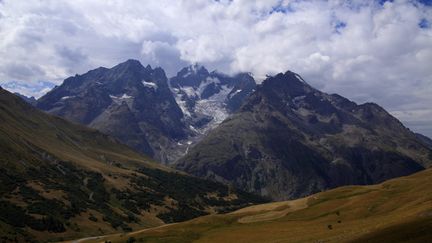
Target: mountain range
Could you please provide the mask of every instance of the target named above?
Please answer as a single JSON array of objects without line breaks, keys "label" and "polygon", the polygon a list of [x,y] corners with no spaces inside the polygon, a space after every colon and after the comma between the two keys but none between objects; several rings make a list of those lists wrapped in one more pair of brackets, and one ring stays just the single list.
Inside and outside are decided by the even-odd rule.
[{"label": "mountain range", "polygon": [[88,126],[115,137],[127,145],[163,163],[173,163],[176,168],[197,176],[229,184],[247,191],[279,200],[295,198],[342,185],[378,183],[390,178],[406,175],[426,168],[432,164],[430,143],[423,137],[412,132],[377,104],[367,103],[359,105],[337,94],[326,94],[312,87],[298,74],[288,71],[266,79],[258,87],[250,74],[242,73],[232,76],[215,71],[210,72],[204,67],[196,64],[182,69],[169,80],[161,68],[145,67],[135,60],[129,60],[110,69],[100,68],[69,78],[37,101],[36,106],[51,113]]},{"label": "mountain range", "polygon": [[[376,103],[358,104],[337,94],[328,94],[309,85],[299,74],[289,71],[268,77],[259,85],[249,73],[229,75],[195,64],[181,69],[174,77],[168,78],[161,67],[143,66],[138,60],[128,60],[111,68],[100,67],[83,74],[70,77],[37,100],[10,93],[0,88],[0,232],[3,240],[30,241],[61,240],[128,231],[182,221],[204,215],[225,212],[269,200],[279,201],[303,197],[345,185],[369,185],[418,172],[432,166],[432,140],[424,135],[414,133]],[[351,194],[340,188],[331,192],[317,195],[331,195],[331,199],[350,198],[364,193],[363,189],[353,189]],[[210,215],[190,222],[206,222],[215,219]],[[280,215],[279,209],[272,207],[268,215]],[[220,217],[227,224],[237,217]],[[186,237],[196,238],[199,233],[191,231]],[[267,214],[250,217],[266,218]],[[405,188],[401,188],[405,195],[409,194]]]},{"label": "mountain range", "polygon": [[55,115],[61,116],[67,119],[99,130],[115,137],[127,145],[163,163],[170,163],[182,156],[192,144],[199,140],[207,131],[216,126],[240,106],[242,100],[250,94],[255,86],[255,82],[249,74],[239,74],[233,77],[215,72],[209,73],[204,67],[195,65],[182,69],[176,76],[169,80],[161,67],[153,69],[149,66],[145,67],[137,60],[128,60],[110,69],[101,67],[83,74],[68,78],[59,86],[55,88],[36,101],[36,107]]},{"label": "mountain range", "polygon": [[343,185],[378,183],[390,178],[411,174],[432,165],[432,151],[429,145],[378,105],[373,103],[357,104],[336,94],[326,94],[310,86],[297,74],[289,71],[266,79],[247,99],[238,112],[227,119],[219,126],[210,132],[205,138],[190,149],[188,153],[175,164],[176,168],[197,176],[231,184],[235,187],[279,200],[302,197],[313,193]]}]

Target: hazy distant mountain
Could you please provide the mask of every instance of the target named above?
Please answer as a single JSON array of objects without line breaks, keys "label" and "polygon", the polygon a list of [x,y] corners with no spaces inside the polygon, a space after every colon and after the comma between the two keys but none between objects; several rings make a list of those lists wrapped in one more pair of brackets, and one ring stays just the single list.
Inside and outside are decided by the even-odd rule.
[{"label": "hazy distant mountain", "polygon": [[62,116],[69,120],[90,126],[103,132],[114,136],[126,144],[160,161],[167,161],[169,147],[177,144],[178,140],[185,139],[188,135],[189,128],[184,124],[182,111],[178,106],[169,88],[165,72],[160,68],[153,69],[149,66],[145,67],[135,60],[129,60],[110,69],[101,67],[83,74],[68,78],[60,85],[39,99],[37,103],[37,107],[56,115]]},{"label": "hazy distant mountain", "polygon": [[28,103],[32,105],[35,105],[37,101],[33,96],[31,97],[26,96],[21,94],[17,92],[14,93],[14,94],[21,98]]},{"label": "hazy distant mountain", "polygon": [[110,137],[97,131],[42,112],[5,90],[0,89],[0,227],[1,242],[63,241],[67,239],[125,231],[160,225],[164,223],[182,221],[210,213],[230,211],[257,202],[264,202],[261,198],[239,191],[233,190],[224,185],[192,177],[165,167],[141,155]]},{"label": "hazy distant mountain", "polygon": [[345,98],[335,94],[330,95],[319,91],[310,86],[297,74],[288,71],[266,79],[246,101],[239,111],[226,120],[200,142],[190,149],[186,156],[179,160],[175,167],[198,176],[232,184],[239,188],[277,199],[295,198],[338,186],[352,184],[368,184],[380,182],[386,179],[409,174],[423,169],[432,164],[432,150],[413,133],[377,104],[367,103],[359,105]]}]

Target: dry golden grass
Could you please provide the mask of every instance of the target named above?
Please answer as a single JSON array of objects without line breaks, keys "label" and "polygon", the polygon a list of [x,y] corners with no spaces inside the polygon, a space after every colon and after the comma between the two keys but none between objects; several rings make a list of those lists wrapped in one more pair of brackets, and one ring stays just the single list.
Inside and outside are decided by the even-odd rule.
[{"label": "dry golden grass", "polygon": [[378,185],[366,186],[347,186],[320,193],[298,200],[265,204],[245,208],[228,214],[206,216],[185,222],[133,232],[128,234],[119,234],[95,238],[83,242],[103,242],[107,240],[114,242],[124,242],[132,236],[138,241],[151,242],[297,242],[410,242],[427,242],[432,240],[432,168],[413,175],[391,180]]}]

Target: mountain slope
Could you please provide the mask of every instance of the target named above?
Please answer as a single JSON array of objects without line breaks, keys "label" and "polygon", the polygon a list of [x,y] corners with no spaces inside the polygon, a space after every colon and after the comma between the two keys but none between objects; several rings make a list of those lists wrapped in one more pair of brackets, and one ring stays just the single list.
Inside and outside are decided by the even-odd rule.
[{"label": "mountain slope", "polygon": [[28,103],[32,105],[35,105],[37,101],[32,95],[32,97],[28,97],[17,92],[13,93],[17,96],[21,98]]},{"label": "mountain slope", "polygon": [[415,133],[415,134],[419,140],[420,140],[425,144],[431,149],[432,149],[432,139],[431,139],[428,137],[418,133]]},{"label": "mountain slope", "polygon": [[229,214],[200,217],[183,223],[134,232],[123,235],[115,235],[102,237],[84,242],[99,242],[104,241],[123,242],[133,237],[136,241],[155,242],[297,242],[421,242],[429,242],[432,237],[432,170],[428,169],[410,176],[390,180],[378,185],[366,186],[347,186],[320,193],[304,198],[291,201],[278,202],[259,205],[244,208]]},{"label": "mountain slope", "polygon": [[188,154],[177,162],[176,167],[195,175],[231,184],[239,188],[280,200],[299,197],[337,186],[353,184],[371,184],[380,182],[390,178],[406,175],[423,169],[432,164],[432,151],[410,131],[378,105],[371,103],[358,105],[338,95],[330,95],[319,91],[310,86],[298,75],[289,71],[266,79],[246,101],[239,111],[226,120],[199,143],[189,150]]},{"label": "mountain slope", "polygon": [[30,240],[57,240],[130,230],[137,228],[161,225],[165,222],[175,222],[214,212],[224,212],[256,202],[262,201],[262,199],[240,191],[233,190],[224,185],[195,178],[162,166],[135,152],[128,147],[119,143],[114,139],[95,130],[78,125],[40,111],[5,90],[0,89],[0,233],[2,241],[13,240],[20,242]]},{"label": "mountain slope", "polygon": [[60,85],[39,99],[37,103],[37,107],[53,114],[61,116],[69,120],[90,126],[115,137],[124,143],[160,161],[167,161],[167,148],[178,140],[186,137],[188,130],[182,121],[183,115],[174,98],[169,88],[167,79],[164,72],[161,68],[152,69],[150,66],[144,67],[137,60],[129,60],[110,69],[104,68],[99,68],[80,75],[68,78]]}]

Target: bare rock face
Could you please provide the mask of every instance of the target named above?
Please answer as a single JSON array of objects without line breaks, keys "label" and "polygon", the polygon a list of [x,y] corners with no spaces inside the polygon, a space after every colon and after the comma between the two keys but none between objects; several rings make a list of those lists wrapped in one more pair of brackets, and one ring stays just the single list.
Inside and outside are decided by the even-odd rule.
[{"label": "bare rock face", "polygon": [[343,185],[377,183],[390,178],[406,175],[424,169],[432,164],[432,150],[428,145],[377,104],[369,103],[359,105],[339,95],[323,93],[307,84],[298,74],[289,71],[266,79],[246,100],[239,110],[227,119],[218,127],[210,132],[205,138],[190,149],[187,154],[176,163],[177,168],[198,176],[232,184],[239,188],[278,200],[302,197],[319,191]]}]

